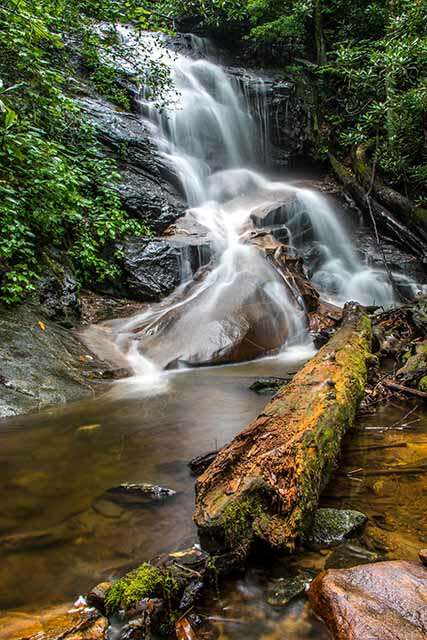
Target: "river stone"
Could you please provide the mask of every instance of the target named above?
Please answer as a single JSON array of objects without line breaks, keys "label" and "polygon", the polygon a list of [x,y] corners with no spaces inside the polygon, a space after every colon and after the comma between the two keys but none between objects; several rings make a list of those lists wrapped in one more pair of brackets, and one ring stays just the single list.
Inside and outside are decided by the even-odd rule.
[{"label": "river stone", "polygon": [[314,577],[313,572],[307,571],[303,571],[294,576],[284,577],[274,580],[269,589],[267,595],[267,603],[273,606],[283,606],[289,603],[291,600],[304,593]]},{"label": "river stone", "polygon": [[90,607],[94,607],[98,610],[105,615],[105,597],[112,585],[112,583],[108,582],[102,582],[97,585],[90,590],[86,596],[86,602]]},{"label": "river stone", "polygon": [[315,512],[311,529],[304,539],[304,543],[310,547],[323,547],[332,546],[341,543],[345,539],[353,535],[363,527],[367,520],[367,516],[358,511],[352,510],[345,510],[329,508],[320,508]]},{"label": "river stone", "polygon": [[124,506],[129,505],[143,505],[152,503],[161,500],[165,498],[174,496],[177,493],[171,489],[148,483],[123,483],[106,491],[103,497]]},{"label": "river stone", "polygon": [[385,640],[424,640],[427,636],[427,570],[421,563],[405,561],[391,561],[364,565],[352,568],[322,572],[313,582],[309,590],[309,598],[315,613],[324,620],[336,640],[368,640],[372,639]]},{"label": "river stone", "polygon": [[357,541],[350,540],[335,547],[327,559],[325,565],[326,570],[330,568],[339,569],[353,567],[357,565],[371,563],[379,561],[381,558],[379,554],[369,550],[359,545]]}]

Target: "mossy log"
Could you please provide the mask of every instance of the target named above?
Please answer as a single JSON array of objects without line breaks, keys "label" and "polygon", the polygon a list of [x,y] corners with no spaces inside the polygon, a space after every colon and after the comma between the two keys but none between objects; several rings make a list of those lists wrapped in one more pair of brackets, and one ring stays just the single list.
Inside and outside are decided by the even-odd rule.
[{"label": "mossy log", "polygon": [[371,322],[359,307],[350,307],[346,309],[343,325],[327,344],[296,375],[291,383],[281,389],[254,421],[228,445],[219,452],[214,461],[198,479],[196,487],[196,509],[194,518],[199,531],[202,546],[211,554],[223,557],[223,561],[241,563],[250,552],[254,543],[260,541],[277,550],[292,551],[308,530],[322,490],[336,464],[343,435],[354,419],[357,405],[363,394],[367,375],[367,362],[370,358]]},{"label": "mossy log", "polygon": [[339,181],[354,199],[357,205],[365,212],[370,210],[375,220],[378,227],[394,238],[402,247],[419,258],[424,262],[427,251],[427,237],[418,224],[415,226],[413,219],[409,216],[403,221],[393,214],[397,208],[392,209],[393,213],[370,194],[368,196],[369,188],[363,187],[354,173],[340,162],[331,154],[329,157],[332,168]]}]

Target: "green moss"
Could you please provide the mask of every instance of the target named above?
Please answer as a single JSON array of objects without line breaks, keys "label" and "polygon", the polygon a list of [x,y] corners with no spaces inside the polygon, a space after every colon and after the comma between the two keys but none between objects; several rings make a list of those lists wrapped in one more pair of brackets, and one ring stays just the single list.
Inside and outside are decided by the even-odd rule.
[{"label": "green moss", "polygon": [[231,503],[227,505],[222,514],[222,525],[227,543],[234,548],[248,541],[252,538],[252,525],[254,520],[263,516],[264,512],[261,500],[255,496],[251,496]]},{"label": "green moss", "polygon": [[107,594],[105,602],[107,612],[111,614],[117,611],[121,608],[125,609],[129,607],[133,604],[145,598],[150,598],[159,597],[163,598],[169,603],[179,590],[179,585],[172,575],[169,570],[162,570],[147,563],[145,563],[138,568],[127,574],[113,585]]},{"label": "green moss", "polygon": [[418,384],[418,388],[420,391],[427,392],[427,375],[426,375],[422,377]]}]

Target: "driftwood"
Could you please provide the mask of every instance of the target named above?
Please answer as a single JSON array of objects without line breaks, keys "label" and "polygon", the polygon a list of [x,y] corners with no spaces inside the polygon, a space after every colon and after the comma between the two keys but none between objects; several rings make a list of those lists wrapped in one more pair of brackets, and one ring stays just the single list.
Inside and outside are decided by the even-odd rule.
[{"label": "driftwood", "polygon": [[255,541],[262,541],[272,548],[291,551],[308,528],[320,494],[336,463],[343,434],[354,419],[357,405],[363,394],[367,375],[366,363],[370,356],[371,323],[367,316],[357,307],[346,308],[345,320],[342,327],[314,358],[310,360],[286,387],[282,388],[254,421],[227,446],[220,451],[213,462],[197,481],[195,521],[198,527],[202,546],[211,553],[224,556],[230,562],[241,562],[250,552]]}]

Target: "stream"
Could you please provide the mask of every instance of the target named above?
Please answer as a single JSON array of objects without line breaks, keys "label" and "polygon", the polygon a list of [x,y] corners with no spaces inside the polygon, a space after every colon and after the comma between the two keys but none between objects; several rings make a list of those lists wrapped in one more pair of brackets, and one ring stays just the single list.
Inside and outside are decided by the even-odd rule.
[{"label": "stream", "polygon": [[[296,371],[315,351],[306,323],[305,306],[294,284],[283,278],[250,241],[260,227],[286,242],[290,255],[303,254],[310,279],[326,301],[340,306],[348,299],[388,307],[395,302],[385,271],[365,263],[352,242],[351,226],[327,197],[305,184],[271,176],[264,162],[268,154],[261,79],[248,77],[261,88],[257,102],[250,97],[248,87],[225,73],[205,43],[194,37],[192,55],[170,52],[153,39],[150,50],[169,65],[181,108],[160,115],[143,91],[140,97],[140,111],[166,163],[185,193],[190,209],[175,228],[177,237],[202,236],[210,246],[211,265],[196,274],[183,259],[182,285],[172,295],[129,318],[118,318],[84,330],[85,342],[102,357],[105,348],[134,374],[107,387],[96,398],[0,421],[0,481],[4,494],[0,516],[0,609],[26,611],[74,599],[99,581],[113,578],[162,552],[189,546],[198,540],[191,518],[194,504],[194,482],[187,465],[190,459],[223,446],[258,414],[269,399],[248,389],[256,378]],[[380,408],[374,417],[361,417],[346,438],[340,468],[323,494],[322,506],[359,509],[370,517],[363,541],[353,541],[331,550],[306,551],[289,558],[255,558],[245,574],[206,594],[199,610],[223,633],[223,639],[329,638],[324,626],[311,614],[303,596],[284,606],[270,596],[283,578],[302,570],[346,566],[381,558],[416,558],[418,550],[427,543],[427,493],[422,481],[426,466],[427,417],[416,410],[406,422],[403,418],[411,405]],[[124,506],[105,497],[106,490],[125,482],[149,482],[176,490],[176,495],[141,506]],[[247,335],[262,336],[262,353],[247,351]],[[408,277],[397,276],[402,287],[414,294],[418,286]]]}]

